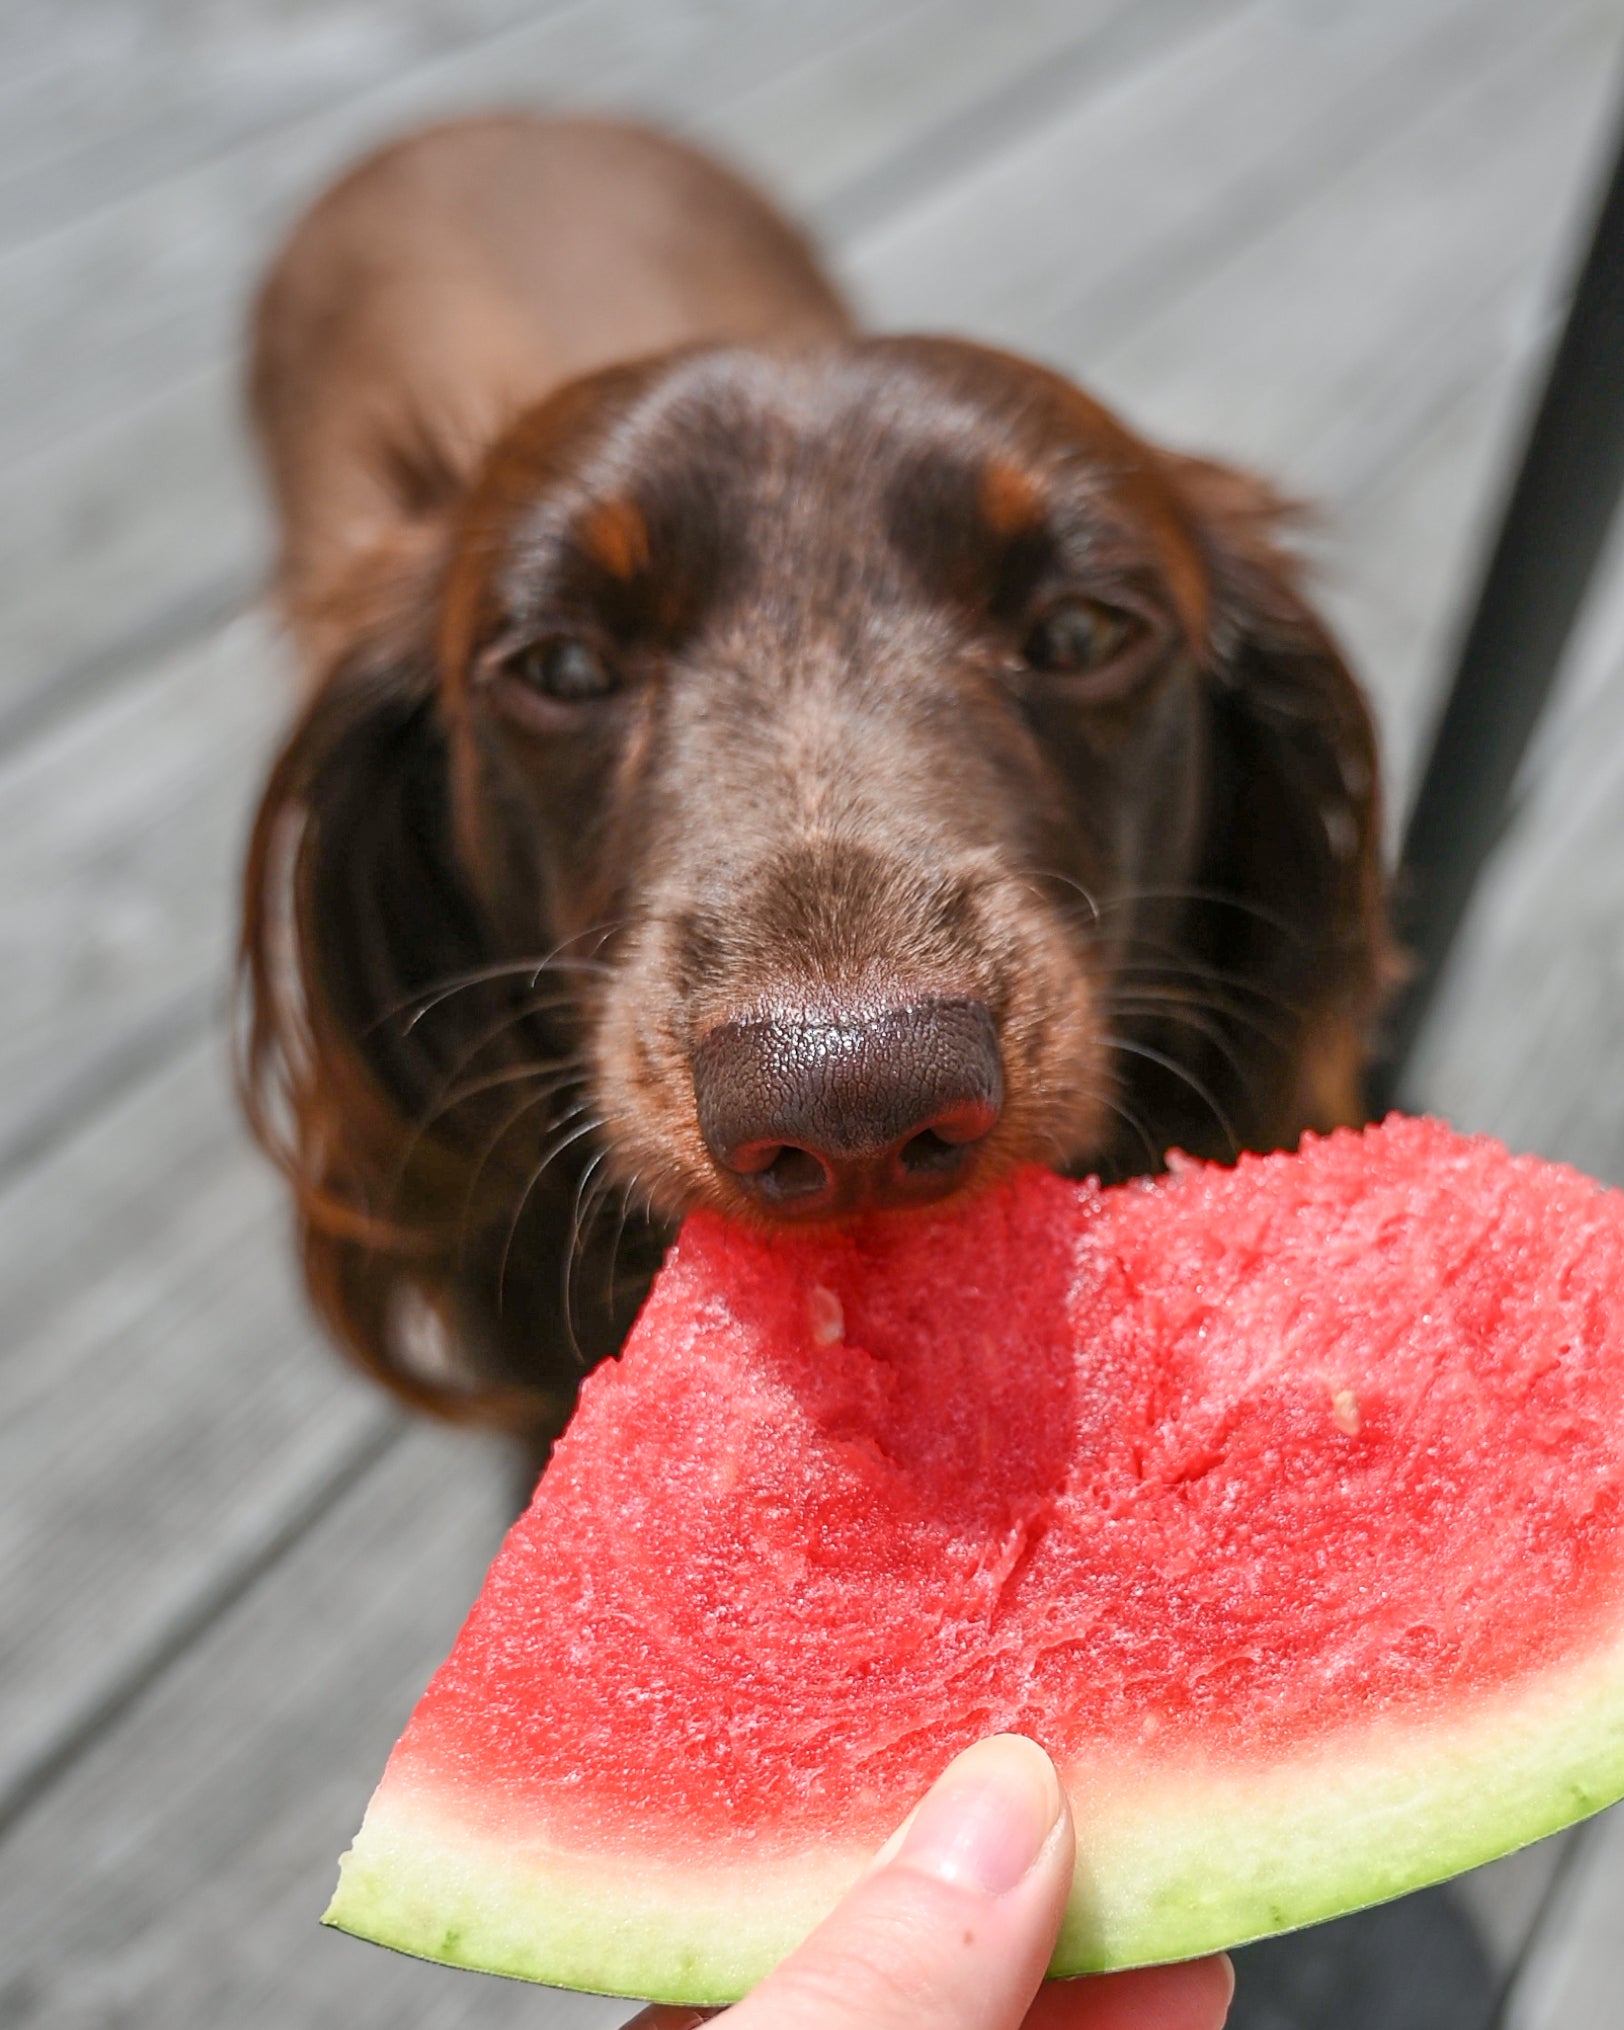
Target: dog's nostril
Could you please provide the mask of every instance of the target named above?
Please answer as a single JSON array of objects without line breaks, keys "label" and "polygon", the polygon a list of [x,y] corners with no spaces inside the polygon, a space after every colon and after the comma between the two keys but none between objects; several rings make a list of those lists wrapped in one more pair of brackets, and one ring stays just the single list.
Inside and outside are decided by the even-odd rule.
[{"label": "dog's nostril", "polygon": [[824,1191],[829,1185],[829,1174],[824,1164],[809,1151],[790,1145],[781,1145],[771,1159],[754,1170],[745,1170],[740,1173],[753,1177],[771,1199],[786,1203],[807,1198]]},{"label": "dog's nostril", "polygon": [[925,1130],[906,1143],[900,1153],[900,1162],[904,1171],[915,1174],[944,1173],[960,1167],[967,1159],[969,1145],[967,1141],[951,1142],[935,1130]]},{"label": "dog's nostril", "polygon": [[1004,1091],[997,1030],[987,1006],[971,999],[942,999],[850,1017],[775,1017],[721,1024],[698,1042],[692,1063],[700,1132],[716,1164],[760,1203],[787,1214],[823,1214],[922,1202],[956,1188],[998,1120]]}]

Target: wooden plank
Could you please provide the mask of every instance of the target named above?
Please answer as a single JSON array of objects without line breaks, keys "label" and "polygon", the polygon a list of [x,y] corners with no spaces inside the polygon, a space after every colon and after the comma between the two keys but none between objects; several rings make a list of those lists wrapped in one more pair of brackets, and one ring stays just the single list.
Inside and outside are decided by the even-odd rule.
[{"label": "wooden plank", "polygon": [[1619,1024],[1624,952],[1624,537],[1614,539],[1595,601],[1527,767],[1513,824],[1485,874],[1408,1085],[1407,1097],[1467,1127],[1496,1133],[1513,1146],[1570,1161],[1593,1174],[1624,1184],[1624,1028]]},{"label": "wooden plank", "polygon": [[0,523],[8,533],[0,552],[0,749],[15,745],[44,721],[62,717],[88,695],[140,667],[153,651],[207,632],[257,592],[270,550],[269,526],[239,415],[239,370],[236,362],[214,366],[112,420],[65,436],[0,473]]},{"label": "wooden plank", "polygon": [[369,1453],[391,1419],[377,1393],[343,1371],[305,1317],[286,1244],[283,1193],[235,1124],[219,1038],[206,1037],[0,1198],[0,1288],[5,1289],[6,1355],[0,1369],[0,1591],[8,1640],[0,1650],[0,1822],[110,1706],[170,1655],[207,1604],[230,1596],[311,1502]]},{"label": "wooden plank", "polygon": [[868,33],[796,67],[723,109],[707,108],[698,129],[783,198],[820,235],[838,243],[930,196],[944,178],[961,176],[970,163],[991,157],[1057,111],[1073,117],[1079,97],[1094,103],[1120,76],[1157,63],[1201,25],[1211,27],[1239,11],[1243,0],[1165,0],[1153,11],[1114,0],[1021,0],[1019,7],[994,10],[957,0],[934,0],[883,15]]},{"label": "wooden plank", "polygon": [[[1329,601],[1363,660],[1385,722],[1397,796],[1430,709],[1431,683],[1493,472],[1515,436],[1524,376],[1610,114],[1599,50],[1616,51],[1622,22],[1611,3],[1557,16],[1517,8],[1442,17],[1394,77],[1376,50],[1362,49],[1366,94],[1344,107],[1314,65],[1331,55],[1287,16],[1250,14],[1109,97],[1085,120],[1057,123],[924,206],[863,238],[848,265],[889,322],[940,322],[949,289],[968,297],[963,324],[1054,357],[1164,436],[1257,462],[1325,508]],[[1427,483],[1398,485],[1418,525],[1398,531],[1388,475],[1418,457]],[[1147,131],[1173,147],[1173,173],[1146,181]],[[1141,94],[1178,117],[1169,135],[1148,127]],[[1217,182],[1225,186],[1224,232],[1199,210]],[[1267,115],[1277,98],[1288,121],[1300,107],[1307,139]],[[1253,221],[1252,237],[1236,234],[1231,206]],[[1076,194],[1092,190],[1113,200],[1085,209]],[[1327,185],[1306,183],[1307,162],[1317,160]],[[1395,274],[1395,250],[1411,260],[1407,278]]]},{"label": "wooden plank", "polygon": [[98,1083],[98,1068],[150,1025],[199,1019],[207,998],[227,981],[236,867],[254,789],[272,729],[285,710],[267,630],[258,618],[244,618],[146,672],[0,760],[0,803],[7,811],[8,850],[0,867],[0,965],[7,981],[8,1019],[0,1033],[0,1165]]},{"label": "wooden plank", "polygon": [[[13,281],[34,304],[39,353],[12,316],[0,317],[0,356],[17,369],[28,352],[45,406],[0,480],[0,513],[21,535],[0,566],[0,735],[19,707],[30,722],[50,707],[57,677],[102,676],[130,634],[185,636],[200,611],[217,615],[262,569],[264,523],[248,467],[238,409],[239,325],[248,290],[277,231],[328,175],[377,139],[429,116],[527,97],[588,102],[649,98],[679,113],[748,89],[870,14],[875,0],[839,0],[813,22],[794,9],[740,32],[747,1],[650,9],[639,0],[593,0],[538,16],[527,9],[516,30],[444,56],[205,159],[195,171],[122,196],[79,223],[12,250]],[[109,292],[127,305],[132,322],[111,351],[88,335],[104,319]],[[77,355],[58,346],[71,325],[86,348]]]},{"label": "wooden plank", "polygon": [[538,16],[540,0],[328,0],[320,8],[273,0],[206,8],[148,0],[79,0],[18,6],[7,8],[5,67],[0,73],[0,246],[32,238],[263,132]]},{"label": "wooden plank", "polygon": [[547,103],[649,104],[680,120],[721,104],[871,17],[874,0],[835,0],[812,20],[803,10],[781,9],[767,21],[744,0],[595,1],[561,9],[438,61],[424,64],[268,134],[247,139],[195,168],[103,206],[89,216],[0,253],[0,451],[17,457],[110,414],[236,350],[243,304],[272,242],[298,207],[361,151],[416,121],[533,97]]},{"label": "wooden plank", "polygon": [[1064,364],[1086,374],[1109,339],[1229,260],[1238,241],[1314,200],[1326,181],[1379,137],[1393,137],[1418,115],[1445,79],[1472,80],[1507,45],[1529,34],[1526,0],[1425,0],[1425,4],[1337,9],[1256,3],[1182,40],[1157,63],[1140,66],[985,161],[964,164],[927,199],[868,235],[846,259],[845,269],[882,324],[963,329],[1018,348],[1059,347]]},{"label": "wooden plank", "polygon": [[[1476,77],[1453,80],[1421,118],[1346,173],[1314,205],[1295,208],[1220,274],[1091,359],[1104,392],[1172,441],[1207,446],[1272,471],[1313,496],[1347,487],[1381,468],[1436,410],[1440,391],[1473,377],[1504,348],[1506,323],[1525,311],[1530,283],[1546,289],[1588,195],[1613,111],[1610,83],[1622,36],[1614,0],[1535,17],[1530,30],[1504,41]],[[1238,367],[1217,384],[1206,363],[1213,353]],[[1086,317],[1067,351],[1087,339]]]},{"label": "wooden plank", "polygon": [[[838,216],[850,192],[866,211],[895,198],[931,151],[987,139],[966,96],[987,54],[988,14],[975,0],[925,0],[847,49],[841,33],[866,28],[873,0],[841,0],[839,10],[775,15],[772,34],[736,34],[726,13],[673,50],[667,17],[657,38],[638,33],[638,0],[595,0],[589,17],[578,9],[392,87],[261,139],[245,169],[235,156],[145,194],[36,250],[68,319],[106,369],[100,397],[70,357],[44,357],[40,375],[72,411],[72,426],[46,425],[35,452],[0,462],[0,515],[20,536],[0,562],[0,735],[51,710],[55,698],[115,668],[129,633],[183,635],[200,609],[217,613],[260,567],[263,539],[256,492],[237,478],[247,468],[237,411],[235,354],[240,300],[277,223],[333,169],[378,135],[427,116],[499,97],[628,105],[746,156],[799,207]],[[1026,78],[1046,89],[1045,59],[1064,52],[1074,70],[1086,56],[1096,89],[1153,45],[1173,39],[1195,0],[1177,0],[1146,17],[1123,0],[1096,0],[1065,10],[1053,0],[1021,0],[1000,12],[993,94],[1007,120],[1025,104]],[[179,273],[150,276],[139,292],[154,319],[184,325],[188,341],[102,357],[81,292],[100,288],[79,258],[102,242],[132,259],[142,236],[166,244],[180,234]],[[876,97],[863,89],[867,61],[884,62],[896,89]],[[931,63],[906,63],[907,49],[931,49]],[[783,67],[814,51],[802,78]]]},{"label": "wooden plank", "polygon": [[1320,603],[1344,640],[1373,704],[1382,734],[1389,843],[1393,852],[1464,603],[1471,598],[1480,552],[1493,524],[1508,464],[1516,456],[1530,376],[1540,362],[1530,347],[1508,348],[1507,353],[1461,392],[1442,414],[1387,466],[1332,506],[1307,530]]},{"label": "wooden plank", "polygon": [[1619,1917],[1624,1908],[1624,1807],[1617,1807],[1586,1826],[1531,1954],[1510,1995],[1504,2015],[1504,2030],[1616,2030],[1620,2015],[1620,1987],[1624,1966]]},{"label": "wooden plank", "polygon": [[1466,1918],[1482,1948],[1497,1990],[1502,1993],[1517,1969],[1543,1915],[1547,1899],[1568,1859],[1574,1834],[1568,1832],[1551,1836],[1461,1877],[1446,1886],[1445,1894]]},{"label": "wooden plank", "polygon": [[315,1922],[389,1746],[471,1600],[504,1520],[503,1482],[478,1442],[417,1429],[301,1540],[247,1601],[227,1615],[65,1777],[5,1851],[6,1895],[0,1899],[0,2009],[10,2030],[84,2030],[107,2021],[161,2023],[169,2030],[398,2030],[398,2026],[609,2030],[630,2008],[425,1966],[320,1930]]},{"label": "wooden plank", "polygon": [[[50,1455],[53,1460],[60,1460],[64,1455],[64,1447],[71,1439],[71,1423],[65,1415],[59,1430],[64,1434]],[[93,1389],[96,1385],[95,1375],[88,1370],[78,1378],[83,1387]],[[111,1349],[116,1349],[116,1340],[108,1342]],[[154,1243],[155,1248],[160,1248],[168,1243]],[[65,1412],[68,1406],[65,1398],[62,1406]],[[113,1358],[113,1352],[109,1350],[108,1359]],[[66,1216],[59,1212],[59,1217]]]}]

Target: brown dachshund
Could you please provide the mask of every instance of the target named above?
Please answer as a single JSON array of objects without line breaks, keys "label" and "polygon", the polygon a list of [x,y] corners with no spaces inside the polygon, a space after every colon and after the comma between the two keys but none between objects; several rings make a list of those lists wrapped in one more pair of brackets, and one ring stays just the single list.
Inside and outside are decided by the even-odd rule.
[{"label": "brown dachshund", "polygon": [[327,194],[297,228],[266,281],[255,321],[252,402],[282,521],[279,601],[307,672],[304,709],[271,772],[246,871],[247,1105],[295,1188],[307,1279],[320,1313],[357,1359],[413,1404],[546,1440],[566,1417],[582,1372],[617,1345],[677,1220],[699,1202],[763,1223],[906,1211],[1034,1160],[1113,1176],[1157,1168],[1169,1146],[1225,1157],[1359,1116],[1363,1043],[1386,969],[1374,741],[1362,698],[1274,540],[1278,503],[1251,479],[1149,447],[1053,371],[953,339],[862,337],[801,238],[748,188],[687,148],[628,126],[509,117],[447,125],[386,149]]}]

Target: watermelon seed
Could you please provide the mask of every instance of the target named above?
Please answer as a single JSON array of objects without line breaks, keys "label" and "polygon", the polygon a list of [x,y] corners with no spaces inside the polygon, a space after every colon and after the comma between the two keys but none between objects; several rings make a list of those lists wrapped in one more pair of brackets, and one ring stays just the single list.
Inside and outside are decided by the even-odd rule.
[{"label": "watermelon seed", "polygon": [[844,1318],[842,1304],[837,1294],[826,1286],[812,1285],[808,1293],[808,1311],[811,1333],[814,1343],[820,1346],[831,1346],[844,1338]]},{"label": "watermelon seed", "polygon": [[1334,1421],[1342,1432],[1349,1437],[1357,1436],[1362,1426],[1362,1414],[1357,1396],[1353,1390],[1345,1388],[1334,1392],[1332,1399],[1332,1409]]}]

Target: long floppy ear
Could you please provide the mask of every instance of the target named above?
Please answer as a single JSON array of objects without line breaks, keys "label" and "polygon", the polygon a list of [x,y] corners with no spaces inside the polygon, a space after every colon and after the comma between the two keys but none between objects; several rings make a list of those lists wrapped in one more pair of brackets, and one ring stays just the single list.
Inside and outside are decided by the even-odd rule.
[{"label": "long floppy ear", "polygon": [[446,742],[436,699],[430,584],[402,585],[388,626],[369,625],[316,689],[273,764],[248,848],[239,971],[245,1003],[239,1079],[250,1124],[292,1184],[306,1281],[318,1314],[354,1359],[408,1402],[439,1415],[545,1437],[563,1422],[579,1369],[566,1359],[555,1377],[537,1352],[539,1308],[556,1310],[556,1291],[527,1288],[536,1250],[523,1248],[508,1322],[489,1300],[491,1207],[522,1202],[494,1120],[526,1086],[510,1067],[550,1062],[558,1043],[524,968],[502,966],[481,912],[460,873],[451,835]]},{"label": "long floppy ear", "polygon": [[1301,594],[1298,567],[1279,542],[1289,508],[1261,482],[1203,460],[1170,458],[1166,467],[1206,560],[1213,597],[1209,649],[1211,720],[1210,800],[1192,933],[1229,1031],[1228,1047],[1208,1069],[1227,1096],[1236,1139],[1246,1148],[1290,1146],[1307,1127],[1322,1130],[1365,1118],[1362,1077],[1372,1024],[1395,970],[1385,911],[1376,736],[1365,701],[1330,633]]}]

